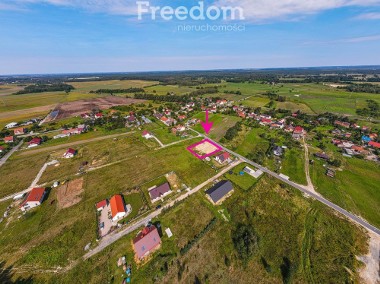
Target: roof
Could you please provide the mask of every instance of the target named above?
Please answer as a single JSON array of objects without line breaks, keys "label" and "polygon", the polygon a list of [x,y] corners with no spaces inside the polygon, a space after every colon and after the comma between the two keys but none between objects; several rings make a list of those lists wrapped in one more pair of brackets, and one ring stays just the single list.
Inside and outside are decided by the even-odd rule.
[{"label": "roof", "polygon": [[229,158],[230,156],[231,155],[227,152],[225,152],[217,156],[218,159],[222,162],[223,162]]},{"label": "roof", "polygon": [[66,154],[71,154],[75,155],[76,154],[76,150],[71,148],[69,148],[66,152]]},{"label": "roof", "polygon": [[218,183],[206,191],[206,194],[209,195],[213,202],[216,203],[220,200],[231,191],[233,190],[233,186],[231,182],[226,180],[225,180]]},{"label": "roof", "polygon": [[376,148],[380,148],[380,143],[378,142],[370,141],[372,142],[369,142],[368,146],[369,145]]},{"label": "roof", "polygon": [[121,195],[114,195],[110,200],[111,210],[112,215],[113,219],[118,213],[126,212],[124,204],[124,201]]},{"label": "roof", "polygon": [[33,188],[29,193],[25,199],[20,206],[22,206],[28,202],[37,202],[41,201],[42,197],[43,197],[46,190],[45,188]]},{"label": "roof", "polygon": [[20,132],[24,133],[25,129],[23,127],[19,127],[19,128],[14,129],[15,134],[17,131],[17,133]]},{"label": "roof", "polygon": [[157,187],[156,187],[149,191],[150,196],[152,200],[153,200],[160,197],[166,193],[170,191],[170,187],[169,183],[165,183],[161,185]]},{"label": "roof", "polygon": [[105,207],[107,204],[107,200],[105,200],[107,199],[103,200],[97,203],[96,206],[97,209]]},{"label": "roof", "polygon": [[4,141],[13,141],[14,139],[14,137],[12,136],[6,136],[8,137],[4,137]]},{"label": "roof", "polygon": [[29,143],[29,145],[34,144],[40,144],[42,139],[37,137],[33,138]]},{"label": "roof", "polygon": [[301,133],[305,130],[300,126],[296,126],[294,129],[294,132],[297,133]]},{"label": "roof", "polygon": [[157,247],[161,242],[160,236],[159,236],[157,228],[153,225],[146,227],[137,235],[133,241],[135,253],[139,259],[143,257],[150,251]]},{"label": "roof", "polygon": [[150,135],[149,131],[145,130],[142,132],[142,136]]}]

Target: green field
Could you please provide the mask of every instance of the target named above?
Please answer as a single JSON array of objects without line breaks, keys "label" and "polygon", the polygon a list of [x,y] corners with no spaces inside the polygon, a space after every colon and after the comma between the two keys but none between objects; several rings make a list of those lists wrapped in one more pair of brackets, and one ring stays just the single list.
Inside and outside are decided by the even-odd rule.
[{"label": "green field", "polygon": [[265,139],[262,138],[258,135],[265,133],[265,129],[259,128],[253,128],[247,133],[242,143],[239,144],[236,149],[236,152],[244,156],[246,156],[251,153],[256,152],[263,152],[265,153],[269,146],[269,142]]},{"label": "green field", "polygon": [[307,184],[305,171],[304,169],[305,165],[304,153],[302,149],[294,148],[285,151],[284,157],[282,161],[282,166],[281,173],[282,173],[290,177],[290,180],[300,184],[306,185]]},{"label": "green field", "polygon": [[[239,121],[241,121],[241,118],[233,116],[231,116],[220,114],[216,114],[210,113],[209,116],[209,121],[213,122],[214,123],[212,128],[209,134],[209,137],[217,141],[218,141],[222,138],[223,138],[229,128],[233,126]],[[206,113],[202,112],[194,116],[194,118],[197,118],[203,121],[205,121],[205,114]],[[198,124],[194,126],[194,130],[195,130],[201,133],[205,133],[201,125],[199,124]]]},{"label": "green field", "polygon": [[[133,261],[133,253],[131,241],[135,233],[124,237],[90,260],[81,263],[66,273],[56,275],[40,274],[35,280],[43,281],[47,283],[64,282],[116,283],[122,280],[122,270],[115,265],[120,256],[125,255],[128,263],[132,264],[132,282],[145,283],[192,283],[196,280],[208,283],[307,283],[315,282],[332,283],[358,282],[358,272],[359,264],[355,257],[364,253],[365,237],[359,229],[347,221],[338,218],[322,205],[305,199],[296,191],[289,189],[281,189],[277,182],[263,177],[252,190],[243,192],[238,190],[223,204],[232,220],[228,222],[215,214],[215,210],[200,192],[163,214],[159,220],[164,230],[168,226],[174,234],[170,239],[164,234],[162,238],[163,244],[150,261],[141,266],[136,266]],[[245,224],[254,228],[259,240],[259,247],[247,263],[242,263],[233,245],[232,236],[237,224]],[[195,239],[196,234],[203,230],[215,215],[217,219],[216,224],[199,239]],[[180,255],[180,250],[190,241],[195,242],[186,253]]]},{"label": "green field", "polygon": [[311,177],[316,190],[329,200],[350,211],[361,216],[367,220],[372,224],[378,227],[380,226],[380,192],[379,187],[380,181],[379,166],[374,163],[358,159],[353,158],[351,159],[345,159],[343,165],[343,171],[337,171],[335,179],[326,176],[322,161],[316,160],[314,165],[310,167],[311,173]]},{"label": "green field", "polygon": [[194,87],[190,87],[174,85],[157,85],[153,86],[147,87],[144,88],[147,93],[151,93],[159,95],[167,95],[167,93],[172,93],[176,95],[184,95],[196,90],[196,88]]},{"label": "green field", "polygon": [[237,166],[232,170],[232,174],[229,173],[225,174],[225,177],[230,180],[236,185],[240,187],[240,188],[244,190],[248,190],[252,188],[256,183],[257,179],[244,172],[242,176],[241,173],[246,166],[248,166],[251,168],[253,167],[244,163]]},{"label": "green field", "polygon": [[67,82],[67,84],[74,86],[76,92],[87,93],[91,91],[95,91],[99,89],[119,89],[138,88],[142,88],[160,83],[158,81],[154,81],[132,80],[107,80],[105,81],[100,81],[78,82]]}]

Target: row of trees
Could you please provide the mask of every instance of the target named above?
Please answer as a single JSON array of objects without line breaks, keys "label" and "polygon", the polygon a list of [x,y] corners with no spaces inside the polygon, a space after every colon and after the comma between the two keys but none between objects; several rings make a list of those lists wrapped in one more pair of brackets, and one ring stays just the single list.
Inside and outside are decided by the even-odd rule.
[{"label": "row of trees", "polygon": [[126,89],[99,89],[95,91],[90,91],[90,93],[103,94],[103,93],[106,94],[124,93],[143,93],[146,91],[142,88],[130,88]]},{"label": "row of trees", "polygon": [[23,90],[21,90],[15,93],[16,95],[23,94],[33,93],[48,92],[59,91],[63,91],[67,93],[75,89],[72,85],[67,84],[63,83],[55,83],[51,84],[40,84],[30,85],[26,86]]}]

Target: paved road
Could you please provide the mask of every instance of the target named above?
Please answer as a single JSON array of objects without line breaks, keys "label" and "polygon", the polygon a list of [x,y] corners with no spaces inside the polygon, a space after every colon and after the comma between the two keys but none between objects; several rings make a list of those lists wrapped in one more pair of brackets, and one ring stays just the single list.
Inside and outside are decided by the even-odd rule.
[{"label": "paved road", "polygon": [[353,214],[333,203],[323,197],[308,190],[304,188],[305,187],[282,177],[276,173],[254,162],[249,160],[243,156],[240,155],[234,152],[214,141],[210,138],[199,133],[202,136],[212,141],[231,154],[239,158],[245,162],[261,170],[271,176],[293,187],[310,196],[331,208],[353,221],[368,230],[374,233],[380,237],[380,229],[368,223],[368,222],[354,214]]},{"label": "paved road", "polygon": [[19,144],[14,147],[5,155],[0,159],[0,167],[4,165],[6,161],[10,158],[12,154],[20,148],[23,143],[23,140],[19,142]]},{"label": "paved road", "polygon": [[119,231],[110,234],[106,236],[100,241],[99,245],[84,255],[83,257],[85,260],[100,252],[105,248],[121,238],[126,235],[136,230],[140,227],[144,226],[152,219],[156,217],[162,213],[162,211],[171,207],[176,203],[181,201],[185,199],[195,193],[223,175],[234,167],[242,162],[239,160],[231,164],[216,175],[201,184],[172,201],[168,204],[157,210],[140,219],[134,223],[130,225]]}]

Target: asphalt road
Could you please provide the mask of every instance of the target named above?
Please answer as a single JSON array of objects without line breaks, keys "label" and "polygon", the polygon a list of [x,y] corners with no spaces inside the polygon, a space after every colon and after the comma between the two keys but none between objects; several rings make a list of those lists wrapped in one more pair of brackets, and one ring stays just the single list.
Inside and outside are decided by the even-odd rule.
[{"label": "asphalt road", "polygon": [[227,152],[239,158],[245,162],[257,168],[271,176],[295,188],[308,195],[331,208],[336,211],[368,230],[380,236],[380,229],[368,223],[368,222],[354,214],[353,214],[333,203],[321,196],[307,190],[303,186],[291,181],[281,177],[281,176],[274,172],[240,155],[232,151],[208,137],[199,133],[202,137],[209,139],[222,148]]},{"label": "asphalt road", "polygon": [[12,154],[20,148],[23,143],[23,140],[19,142],[19,144],[14,147],[5,155],[0,159],[0,167],[4,165],[6,161],[10,158]]}]

